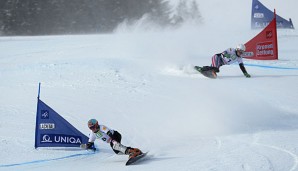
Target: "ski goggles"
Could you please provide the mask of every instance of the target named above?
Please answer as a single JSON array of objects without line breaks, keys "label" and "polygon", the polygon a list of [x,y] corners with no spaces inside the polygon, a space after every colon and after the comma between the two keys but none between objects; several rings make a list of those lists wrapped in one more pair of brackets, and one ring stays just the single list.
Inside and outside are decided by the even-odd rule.
[{"label": "ski goggles", "polygon": [[97,130],[97,129],[96,125],[93,125],[89,126],[88,124],[89,129],[93,131]]},{"label": "ski goggles", "polygon": [[241,50],[237,50],[239,54],[242,54],[246,51]]}]

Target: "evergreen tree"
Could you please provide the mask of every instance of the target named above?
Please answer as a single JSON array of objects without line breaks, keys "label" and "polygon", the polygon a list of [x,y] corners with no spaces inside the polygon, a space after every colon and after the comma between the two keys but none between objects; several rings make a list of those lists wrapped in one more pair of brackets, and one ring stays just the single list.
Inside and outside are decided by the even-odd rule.
[{"label": "evergreen tree", "polygon": [[[180,0],[178,5],[176,9],[177,13],[174,17],[174,22],[177,24],[181,24],[187,21],[192,22],[196,24],[200,24],[202,22],[202,18],[200,13],[199,10],[197,2],[194,0],[192,1]],[[187,3],[190,2],[189,4]]]},{"label": "evergreen tree", "polygon": [[[170,17],[171,9],[168,1],[162,0],[83,0],[0,0],[0,34],[11,35],[34,35],[57,34],[74,34],[97,33],[111,32],[118,25],[125,20],[126,21],[133,21],[141,19],[145,15],[153,22],[161,26],[166,26],[170,24],[172,19]],[[179,15],[185,18],[199,18],[198,16],[186,17],[182,13],[190,9],[182,9],[184,1],[181,0],[181,5]],[[199,14],[198,11],[197,4],[194,3],[191,14]]]}]

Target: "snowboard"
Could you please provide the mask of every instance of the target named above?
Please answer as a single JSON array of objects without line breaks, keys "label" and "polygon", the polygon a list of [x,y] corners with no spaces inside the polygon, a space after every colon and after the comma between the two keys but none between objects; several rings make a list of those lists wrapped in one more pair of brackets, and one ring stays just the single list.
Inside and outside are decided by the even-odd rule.
[{"label": "snowboard", "polygon": [[202,67],[196,66],[194,66],[195,71],[196,70],[206,77],[213,79],[217,78],[217,75],[214,70],[210,70],[204,71],[201,70]]},{"label": "snowboard", "polygon": [[140,161],[140,159],[144,158],[147,154],[148,152],[144,153],[143,153],[133,158],[131,158],[126,162],[126,166],[130,165],[135,164],[139,161]]}]

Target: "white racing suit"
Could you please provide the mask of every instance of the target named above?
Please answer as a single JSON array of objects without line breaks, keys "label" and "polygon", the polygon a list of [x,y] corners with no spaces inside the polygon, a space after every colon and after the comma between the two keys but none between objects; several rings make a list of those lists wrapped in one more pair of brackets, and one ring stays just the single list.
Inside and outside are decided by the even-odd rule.
[{"label": "white racing suit", "polygon": [[219,68],[223,65],[229,65],[237,62],[239,64],[240,68],[244,74],[247,73],[247,72],[243,64],[242,56],[238,56],[235,49],[233,48],[229,48],[222,52],[223,53],[215,54],[212,58],[212,60],[211,67],[207,66],[205,66],[201,69],[204,71],[210,70],[214,70],[215,72],[219,72]]},{"label": "white racing suit", "polygon": [[88,144],[93,144],[96,139],[100,139],[105,142],[108,143],[110,143],[110,145],[115,153],[118,154],[127,154],[127,150],[132,148],[128,147],[127,147],[121,144],[121,141],[122,137],[120,133],[107,127],[103,125],[99,125],[99,127],[98,131],[94,133],[93,131],[90,132],[89,137]]}]

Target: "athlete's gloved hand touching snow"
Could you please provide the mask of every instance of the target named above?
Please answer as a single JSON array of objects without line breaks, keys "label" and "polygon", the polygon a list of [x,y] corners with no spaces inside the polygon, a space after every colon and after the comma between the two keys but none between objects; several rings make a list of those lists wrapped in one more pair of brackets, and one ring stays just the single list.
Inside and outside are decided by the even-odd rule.
[{"label": "athlete's gloved hand touching snow", "polygon": [[244,53],[246,49],[245,45],[244,44],[240,44],[235,47],[237,48],[229,48],[224,51],[221,53],[216,54],[212,57],[212,61],[211,66],[209,66],[199,67],[200,71],[207,71],[212,70],[217,73],[219,72],[219,68],[224,65],[228,65],[232,64],[236,62],[239,64],[240,68],[245,76],[245,77],[249,78],[251,77],[250,74],[248,74],[245,68],[243,63],[242,56]]},{"label": "athlete's gloved hand touching snow", "polygon": [[121,144],[121,141],[122,137],[120,133],[115,130],[110,129],[107,127],[103,125],[99,125],[97,120],[95,119],[90,119],[88,122],[88,126],[91,131],[90,135],[89,133],[89,138],[87,146],[87,149],[91,148],[95,148],[94,146],[94,142],[96,139],[100,139],[105,142],[110,143],[110,145],[115,153],[118,154],[124,154],[129,155],[129,158],[132,158],[137,156],[138,155],[142,154],[142,151],[136,148],[127,147]]}]

